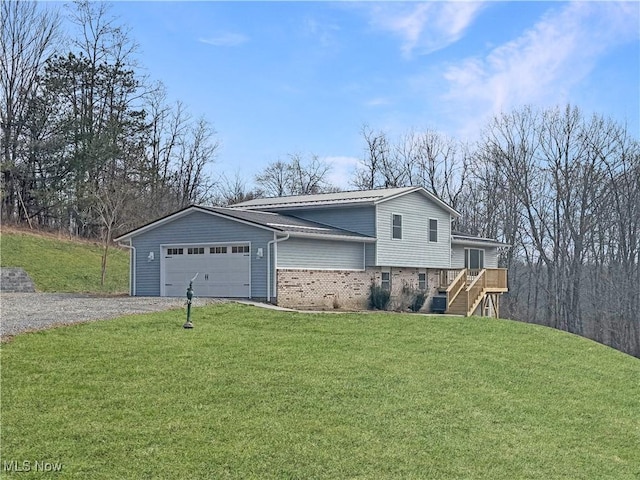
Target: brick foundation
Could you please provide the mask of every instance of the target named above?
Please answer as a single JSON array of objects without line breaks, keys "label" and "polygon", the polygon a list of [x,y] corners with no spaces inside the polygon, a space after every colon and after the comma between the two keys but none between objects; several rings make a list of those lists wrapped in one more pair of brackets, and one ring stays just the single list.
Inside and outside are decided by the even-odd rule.
[{"label": "brick foundation", "polygon": [[277,274],[278,290],[277,304],[289,308],[328,309],[366,309],[368,300],[369,288],[372,281],[372,271],[278,270]]},{"label": "brick foundation", "polygon": [[[389,307],[392,310],[405,310],[407,307],[406,303],[407,299],[403,298],[402,291],[404,285],[417,290],[418,286],[418,273],[426,271],[424,269],[401,267],[393,267],[391,270],[391,301]],[[439,270],[432,270],[426,269],[427,277],[427,297],[421,310],[423,312],[427,312],[430,310],[431,298],[438,293],[439,281]]]},{"label": "brick foundation", "polygon": [[[379,285],[381,278],[381,269],[377,267],[369,267],[364,271],[314,270],[278,270],[277,274],[278,292],[277,302],[279,306],[301,309],[337,309],[358,310],[367,309],[370,284],[374,282]],[[425,269],[393,267],[391,271],[392,298],[389,309],[402,310],[405,305],[401,294],[403,283],[417,289],[418,285],[418,272]],[[427,291],[428,297],[421,311],[429,311],[431,298],[438,291],[439,270],[427,270]]]}]

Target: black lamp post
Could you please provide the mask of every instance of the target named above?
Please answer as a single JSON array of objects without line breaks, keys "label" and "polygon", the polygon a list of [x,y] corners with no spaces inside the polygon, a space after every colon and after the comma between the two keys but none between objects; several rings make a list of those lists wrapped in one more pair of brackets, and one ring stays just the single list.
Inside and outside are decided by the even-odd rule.
[{"label": "black lamp post", "polygon": [[187,329],[191,329],[194,327],[192,322],[191,321],[191,306],[193,295],[193,290],[192,286],[193,280],[191,280],[188,288],[186,292],[187,298],[187,319],[184,325],[183,324],[183,328]]}]

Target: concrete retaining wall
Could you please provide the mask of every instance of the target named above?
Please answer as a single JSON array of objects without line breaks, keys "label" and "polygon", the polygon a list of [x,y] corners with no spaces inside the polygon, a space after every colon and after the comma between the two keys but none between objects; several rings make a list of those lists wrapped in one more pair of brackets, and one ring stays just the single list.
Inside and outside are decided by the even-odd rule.
[{"label": "concrete retaining wall", "polygon": [[0,270],[0,291],[5,292],[13,292],[22,293],[35,292],[35,286],[33,282],[26,272],[22,268],[6,267],[2,267]]}]

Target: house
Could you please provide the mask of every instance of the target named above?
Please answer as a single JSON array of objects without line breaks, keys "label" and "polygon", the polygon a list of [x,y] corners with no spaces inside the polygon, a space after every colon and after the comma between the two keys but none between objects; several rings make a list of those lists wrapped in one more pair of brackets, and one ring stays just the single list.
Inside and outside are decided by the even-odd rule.
[{"label": "house", "polygon": [[131,294],[146,296],[184,296],[190,281],[197,296],[251,298],[293,308],[366,308],[370,285],[374,283],[390,290],[393,297],[397,297],[405,285],[427,292],[428,297],[446,297],[446,312],[464,314],[498,312],[498,296],[506,290],[506,271],[498,268],[498,249],[507,246],[497,241],[464,235],[451,230],[451,223],[460,214],[422,187],[397,188],[259,199],[244,202],[225,208],[193,205],[127,233],[116,239],[131,250]]}]

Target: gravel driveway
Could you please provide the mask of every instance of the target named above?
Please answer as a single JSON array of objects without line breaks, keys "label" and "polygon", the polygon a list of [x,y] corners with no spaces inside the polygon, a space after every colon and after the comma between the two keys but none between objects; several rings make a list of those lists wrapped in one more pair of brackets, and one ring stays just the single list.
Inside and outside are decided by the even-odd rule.
[{"label": "gravel driveway", "polygon": [[[115,318],[125,315],[152,312],[184,307],[186,302],[186,298],[147,297],[138,297],[116,296],[110,297],[73,294],[47,293],[1,293],[0,298],[0,337],[4,339],[22,332],[45,329],[54,326]],[[222,301],[208,298],[196,298],[192,301],[194,307]]]}]

